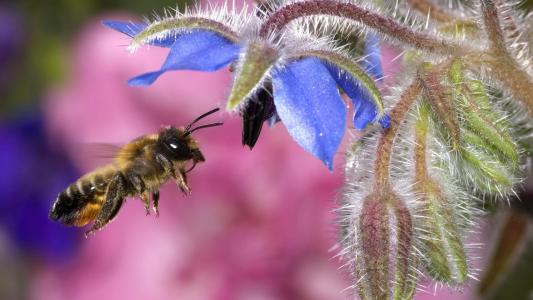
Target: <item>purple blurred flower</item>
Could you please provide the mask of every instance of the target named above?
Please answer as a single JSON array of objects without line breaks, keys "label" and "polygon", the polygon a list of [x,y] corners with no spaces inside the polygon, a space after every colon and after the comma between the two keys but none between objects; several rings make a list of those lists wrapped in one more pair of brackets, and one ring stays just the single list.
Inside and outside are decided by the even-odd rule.
[{"label": "purple blurred flower", "polygon": [[78,234],[55,224],[47,219],[47,212],[52,201],[60,190],[77,177],[76,173],[63,155],[54,151],[50,148],[43,131],[43,125],[40,114],[32,113],[21,118],[0,122],[0,164],[2,168],[0,175],[0,190],[2,194],[0,201],[0,225],[5,227],[13,240],[21,249],[29,254],[48,259],[64,259],[70,255],[75,248]]},{"label": "purple blurred flower", "polygon": [[14,58],[19,54],[24,42],[26,36],[22,17],[19,12],[15,10],[8,5],[4,4],[0,4],[0,89],[6,86],[10,79],[9,73],[11,64],[15,61]]}]

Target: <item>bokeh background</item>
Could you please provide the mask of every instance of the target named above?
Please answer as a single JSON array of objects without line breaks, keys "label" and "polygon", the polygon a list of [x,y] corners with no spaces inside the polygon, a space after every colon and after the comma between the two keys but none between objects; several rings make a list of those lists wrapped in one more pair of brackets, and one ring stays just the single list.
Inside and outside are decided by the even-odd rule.
[{"label": "bokeh background", "polygon": [[[146,216],[141,202],[133,199],[125,204],[116,220],[102,231],[88,239],[83,238],[84,229],[63,227],[47,219],[48,210],[58,193],[81,175],[106,161],[90,145],[96,143],[122,144],[140,135],[157,131],[164,124],[184,125],[201,113],[223,104],[232,75],[226,70],[215,73],[170,72],[149,88],[129,88],[125,82],[130,77],[159,67],[167,50],[154,47],[141,49],[134,56],[126,52],[127,38],[100,25],[103,19],[137,20],[168,7],[182,8],[188,3],[164,0],[21,0],[0,2],[0,299],[76,299],[305,300],[348,299],[349,278],[339,270],[341,263],[335,258],[337,233],[334,221],[335,198],[342,184],[342,154],[338,155],[335,172],[331,173],[318,161],[298,147],[280,124],[271,129],[265,128],[253,152],[240,145],[240,118],[223,112],[211,118],[225,121],[224,127],[195,132],[207,160],[190,174],[191,197],[184,197],[172,183],[162,188],[161,217]],[[428,287],[416,299],[529,299],[533,285],[533,253],[530,239],[529,194],[525,192],[519,205],[491,208],[473,239],[487,243],[476,253],[481,257],[476,263],[482,283],[472,280],[464,290]],[[384,56],[385,67],[391,69]]]}]

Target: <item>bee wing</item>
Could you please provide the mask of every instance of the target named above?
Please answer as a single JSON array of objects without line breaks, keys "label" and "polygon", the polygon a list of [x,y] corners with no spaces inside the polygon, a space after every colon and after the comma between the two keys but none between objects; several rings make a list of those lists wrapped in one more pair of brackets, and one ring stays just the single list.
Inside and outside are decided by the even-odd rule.
[{"label": "bee wing", "polygon": [[83,143],[79,145],[79,153],[87,158],[98,159],[105,159],[110,160],[116,157],[121,147],[118,145],[107,143]]},{"label": "bee wing", "polygon": [[122,146],[117,145],[108,143],[81,143],[76,146],[75,155],[79,160],[84,161],[88,160],[94,165],[103,165],[111,163],[114,159],[119,158],[126,155],[123,150],[121,152]]},{"label": "bee wing", "polygon": [[115,157],[118,153],[121,147],[121,146],[116,145],[107,143],[88,143],[83,146],[91,157],[103,159],[111,159]]}]

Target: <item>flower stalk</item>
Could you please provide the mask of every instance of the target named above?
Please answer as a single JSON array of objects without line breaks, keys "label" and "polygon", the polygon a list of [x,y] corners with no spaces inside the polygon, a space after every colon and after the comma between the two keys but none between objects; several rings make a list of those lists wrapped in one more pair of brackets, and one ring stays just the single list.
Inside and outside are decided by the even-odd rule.
[{"label": "flower stalk", "polygon": [[530,75],[526,72],[510,54],[507,47],[504,32],[501,26],[499,13],[496,4],[491,0],[481,0],[480,8],[482,13],[485,30],[488,36],[490,52],[489,53],[489,59],[485,62],[491,70],[490,75],[499,81],[505,88],[511,94],[518,100],[525,104],[528,108],[531,115],[533,115],[533,98],[530,96],[533,95],[533,80]]},{"label": "flower stalk", "polygon": [[405,118],[407,113],[422,91],[422,86],[419,80],[416,80],[408,86],[401,95],[400,98],[393,108],[390,113],[391,123],[390,127],[385,131],[379,139],[377,148],[379,150],[376,154],[374,170],[374,190],[378,191],[390,187],[389,178],[389,170],[392,151],[394,140]]},{"label": "flower stalk", "polygon": [[467,47],[434,37],[412,29],[401,24],[392,19],[358,6],[354,4],[329,0],[312,0],[308,1],[292,3],[282,7],[275,12],[271,14],[263,24],[260,30],[260,36],[265,37],[280,30],[293,20],[307,16],[320,15],[326,15],[350,19],[361,23],[393,39],[409,45],[414,48],[442,54],[448,54],[467,52]]},{"label": "flower stalk", "polygon": [[419,73],[420,81],[422,85],[425,98],[433,109],[437,116],[441,124],[445,127],[450,138],[452,149],[457,150],[461,142],[459,122],[453,105],[450,98],[441,82],[442,75],[439,68],[434,68],[432,65],[425,64]]}]

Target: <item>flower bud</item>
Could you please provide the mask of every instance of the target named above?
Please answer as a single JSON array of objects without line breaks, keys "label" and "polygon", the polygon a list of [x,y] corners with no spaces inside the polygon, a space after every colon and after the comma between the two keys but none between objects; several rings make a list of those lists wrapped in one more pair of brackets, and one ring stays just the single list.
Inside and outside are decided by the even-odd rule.
[{"label": "flower bud", "polygon": [[355,263],[355,273],[361,280],[356,288],[361,299],[411,299],[414,295],[416,284],[416,279],[414,274],[413,229],[412,216],[402,200],[390,189],[386,188],[379,192],[373,192],[364,199],[359,221],[356,230],[358,254]]},{"label": "flower bud", "polygon": [[515,175],[519,164],[519,156],[518,147],[510,133],[510,127],[507,123],[507,118],[495,109],[489,98],[489,94],[482,82],[466,78],[462,72],[462,66],[460,61],[455,61],[450,68],[449,79],[454,86],[453,91],[458,110],[462,121],[461,132],[463,143],[459,153],[459,166],[458,175],[466,179],[467,183],[479,191],[500,194],[509,194],[517,180]]}]

